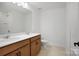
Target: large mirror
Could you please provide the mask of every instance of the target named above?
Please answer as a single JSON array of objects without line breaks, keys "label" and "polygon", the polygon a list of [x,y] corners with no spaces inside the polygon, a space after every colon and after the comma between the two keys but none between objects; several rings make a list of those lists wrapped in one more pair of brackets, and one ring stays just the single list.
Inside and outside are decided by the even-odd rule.
[{"label": "large mirror", "polygon": [[18,3],[6,2],[0,2],[0,34],[14,33],[23,32],[27,33],[31,32],[32,25],[31,27],[32,23],[31,24],[32,21],[32,13],[28,8],[22,7],[22,5],[20,3],[16,4]]}]

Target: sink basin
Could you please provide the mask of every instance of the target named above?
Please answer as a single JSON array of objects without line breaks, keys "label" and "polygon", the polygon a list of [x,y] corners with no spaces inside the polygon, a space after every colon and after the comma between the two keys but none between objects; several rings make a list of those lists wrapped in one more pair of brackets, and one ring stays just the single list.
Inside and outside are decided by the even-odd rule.
[{"label": "sink basin", "polygon": [[7,42],[19,39],[22,37],[18,36],[15,36],[17,37],[11,37],[5,38],[7,37],[3,38],[0,38],[0,42]]},{"label": "sink basin", "polygon": [[7,39],[12,39],[21,38],[21,36],[12,36]]},{"label": "sink basin", "polygon": [[29,35],[16,35],[14,36],[9,36],[10,40],[12,38],[18,38],[27,37]]},{"label": "sink basin", "polygon": [[1,43],[2,41],[6,41],[17,40],[23,38],[28,37],[28,35],[16,35],[12,36],[6,36],[2,38],[0,38]]}]

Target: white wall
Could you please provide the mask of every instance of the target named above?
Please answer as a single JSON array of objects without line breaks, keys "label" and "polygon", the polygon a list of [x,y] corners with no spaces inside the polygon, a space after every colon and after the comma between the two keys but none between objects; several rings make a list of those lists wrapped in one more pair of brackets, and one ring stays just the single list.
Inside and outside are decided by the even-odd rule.
[{"label": "white wall", "polygon": [[32,32],[40,32],[42,35],[42,39],[45,39],[52,43],[54,45],[60,46],[63,47],[61,46],[65,47],[66,35],[66,27],[65,14],[65,8],[64,7],[60,7],[52,8],[52,7],[48,9],[42,10],[40,10],[36,8],[32,5],[30,5],[30,9],[32,12]]},{"label": "white wall", "polygon": [[8,19],[7,14],[9,13],[1,12],[0,13],[0,34],[3,34],[8,32],[8,22],[7,17]]},{"label": "white wall", "polygon": [[8,17],[9,23],[9,27],[10,31],[14,33],[19,32],[24,32],[28,33],[32,31],[32,14],[31,13],[27,14],[25,14],[21,12],[22,13],[15,11],[13,11],[8,14],[11,16]]},{"label": "white wall", "polygon": [[32,31],[30,32],[36,32],[36,33],[40,32],[40,10],[32,5],[30,3],[29,6],[30,11],[32,11]]},{"label": "white wall", "polygon": [[40,12],[37,8],[37,10],[32,11],[32,32],[38,32],[36,33],[40,32]]},{"label": "white wall", "polygon": [[32,32],[40,32],[42,35],[42,39],[45,39],[52,43],[54,45],[62,47],[65,47],[66,35],[66,25],[65,21],[66,23],[65,18],[65,8],[61,7],[47,9],[43,11],[35,8],[32,6],[30,8],[32,12]]},{"label": "white wall", "polygon": [[67,45],[67,49],[66,48],[67,52],[67,54],[70,55],[70,51],[68,51],[69,49],[76,48],[74,46],[74,42],[79,42],[79,25],[78,27],[79,23],[79,3],[75,2],[70,2],[72,3],[67,3],[66,12],[66,25],[67,23],[66,28],[66,37],[67,43],[66,41]]},{"label": "white wall", "polygon": [[30,13],[26,15],[25,20],[25,32],[28,33],[32,32],[32,13]]},{"label": "white wall", "polygon": [[19,32],[24,32],[25,30],[25,25],[24,27],[25,23],[24,25],[25,20],[24,22],[25,18],[24,14],[23,14],[19,12],[13,11],[8,14],[11,16],[8,16],[9,24],[9,30],[14,33]]},{"label": "white wall", "polygon": [[[15,32],[26,32],[26,33],[29,32],[31,30],[32,24],[31,23],[33,21],[31,20],[31,16],[28,13],[30,12],[22,8],[22,7],[19,8],[19,7],[16,6],[17,6],[9,3],[0,3],[0,12],[5,13],[2,15],[7,14],[8,15],[6,19],[3,19],[4,21],[3,22],[6,22],[7,19],[7,24],[8,24],[8,26],[4,26],[5,28],[2,29],[2,27],[1,27],[2,25],[0,27],[1,28],[1,32],[3,30],[4,33],[6,31],[7,32],[8,30],[10,30],[10,32],[16,33]],[[4,18],[4,16],[1,16],[1,13],[0,16],[1,16],[0,19],[1,20],[1,17]],[[27,14],[28,14],[28,15]],[[5,29],[5,30],[4,30]]]},{"label": "white wall", "polygon": [[58,8],[52,9],[53,8],[46,10],[42,11],[41,17],[41,21],[40,26],[41,24],[41,30],[42,38],[47,40],[53,44],[54,45],[62,47],[65,47],[66,36],[66,32],[65,28],[66,30],[65,16],[65,8]]}]

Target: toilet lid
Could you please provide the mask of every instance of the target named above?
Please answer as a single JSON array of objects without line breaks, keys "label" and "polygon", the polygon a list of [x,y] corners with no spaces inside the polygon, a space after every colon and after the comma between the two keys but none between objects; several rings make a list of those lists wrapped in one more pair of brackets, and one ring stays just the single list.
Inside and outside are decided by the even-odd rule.
[{"label": "toilet lid", "polygon": [[42,40],[42,42],[47,42],[47,40]]}]

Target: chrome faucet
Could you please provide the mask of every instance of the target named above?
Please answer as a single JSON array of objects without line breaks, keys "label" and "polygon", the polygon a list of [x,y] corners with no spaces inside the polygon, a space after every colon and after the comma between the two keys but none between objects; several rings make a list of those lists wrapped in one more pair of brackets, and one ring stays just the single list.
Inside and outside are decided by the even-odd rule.
[{"label": "chrome faucet", "polygon": [[6,37],[8,40],[9,36],[10,30],[8,30],[8,35]]},{"label": "chrome faucet", "polygon": [[10,33],[10,30],[8,30],[8,33]]},{"label": "chrome faucet", "polygon": [[6,37],[8,40],[9,36],[9,35],[7,35]]}]

